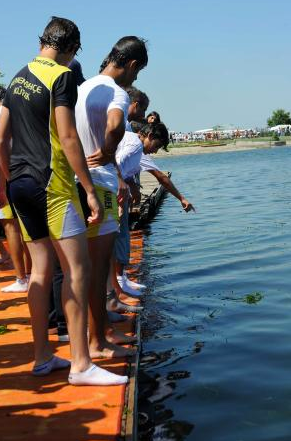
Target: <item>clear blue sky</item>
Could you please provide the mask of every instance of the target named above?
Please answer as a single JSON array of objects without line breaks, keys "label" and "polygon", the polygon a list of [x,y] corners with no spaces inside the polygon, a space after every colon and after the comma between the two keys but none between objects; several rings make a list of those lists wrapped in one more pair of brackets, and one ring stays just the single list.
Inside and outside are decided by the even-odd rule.
[{"label": "clear blue sky", "polygon": [[96,73],[101,62],[117,39],[125,35],[137,35],[148,39],[149,64],[140,75],[135,85],[148,94],[151,100],[149,110],[157,110],[170,129],[180,131],[198,130],[218,124],[232,124],[247,128],[265,126],[267,117],[278,107],[291,111],[291,4],[290,0],[151,0],[90,0],[57,0],[51,0],[47,3],[36,1],[3,0],[1,4],[0,47],[0,70],[5,73],[4,82],[8,83],[13,75],[38,52],[38,39],[51,15],[63,16],[76,22],[81,32],[83,51],[78,55],[87,79]]}]

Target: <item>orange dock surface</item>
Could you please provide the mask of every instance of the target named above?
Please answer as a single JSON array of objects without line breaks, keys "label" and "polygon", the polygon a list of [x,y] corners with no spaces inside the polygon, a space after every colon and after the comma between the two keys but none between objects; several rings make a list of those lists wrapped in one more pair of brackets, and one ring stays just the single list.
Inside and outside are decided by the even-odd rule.
[{"label": "orange dock surface", "polygon": [[[8,330],[0,335],[0,441],[81,441],[134,439],[134,424],[136,376],[138,354],[129,361],[124,359],[111,359],[94,360],[98,365],[118,374],[126,374],[131,377],[128,386],[103,387],[99,386],[72,386],[67,383],[68,371],[56,371],[45,377],[33,377],[30,373],[33,366],[33,347],[27,299],[27,293],[0,293],[0,321],[1,331],[5,325]],[[142,233],[134,231],[131,236],[131,259],[132,267],[130,271],[133,277],[137,274],[142,257]],[[0,288],[14,280],[14,272],[10,263],[0,265]],[[57,336],[51,335],[50,339],[55,354],[69,359],[69,343],[59,343]],[[136,322],[134,316],[132,320],[117,326],[125,332],[135,332]]]}]

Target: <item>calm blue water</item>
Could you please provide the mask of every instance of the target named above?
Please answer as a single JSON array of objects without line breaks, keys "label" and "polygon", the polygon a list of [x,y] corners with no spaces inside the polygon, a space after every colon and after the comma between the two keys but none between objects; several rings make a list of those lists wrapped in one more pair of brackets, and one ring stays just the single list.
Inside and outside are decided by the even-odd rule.
[{"label": "calm blue water", "polygon": [[291,441],[291,165],[291,149],[286,147],[271,149],[165,158],[156,160],[163,170],[171,170],[173,180],[184,195],[196,205],[197,215],[183,213],[178,201],[171,196],[166,198],[146,237],[144,263],[145,280],[149,287],[145,298],[146,310],[143,320],[144,336],[143,353],[143,366],[150,375],[156,378],[159,385],[152,398],[158,417],[154,440],[237,441]]}]

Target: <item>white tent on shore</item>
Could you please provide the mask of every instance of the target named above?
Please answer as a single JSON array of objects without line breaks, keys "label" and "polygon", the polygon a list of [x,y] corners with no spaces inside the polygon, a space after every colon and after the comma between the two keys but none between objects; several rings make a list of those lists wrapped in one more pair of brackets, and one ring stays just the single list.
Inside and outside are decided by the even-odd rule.
[{"label": "white tent on shore", "polygon": [[288,128],[290,131],[291,129],[291,125],[285,124],[281,124],[283,125],[277,125],[270,128],[268,129],[271,131],[275,131],[286,130]]}]

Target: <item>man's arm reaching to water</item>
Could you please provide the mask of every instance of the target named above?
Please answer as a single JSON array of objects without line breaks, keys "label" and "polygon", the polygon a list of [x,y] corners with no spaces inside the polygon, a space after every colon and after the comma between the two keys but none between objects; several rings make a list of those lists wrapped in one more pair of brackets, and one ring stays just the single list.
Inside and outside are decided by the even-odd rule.
[{"label": "man's arm reaching to water", "polygon": [[171,179],[162,172],[158,170],[148,170],[148,172],[152,174],[159,182],[162,185],[175,197],[179,200],[185,212],[188,212],[192,210],[195,212],[195,207],[182,195],[180,193],[171,180]]}]

